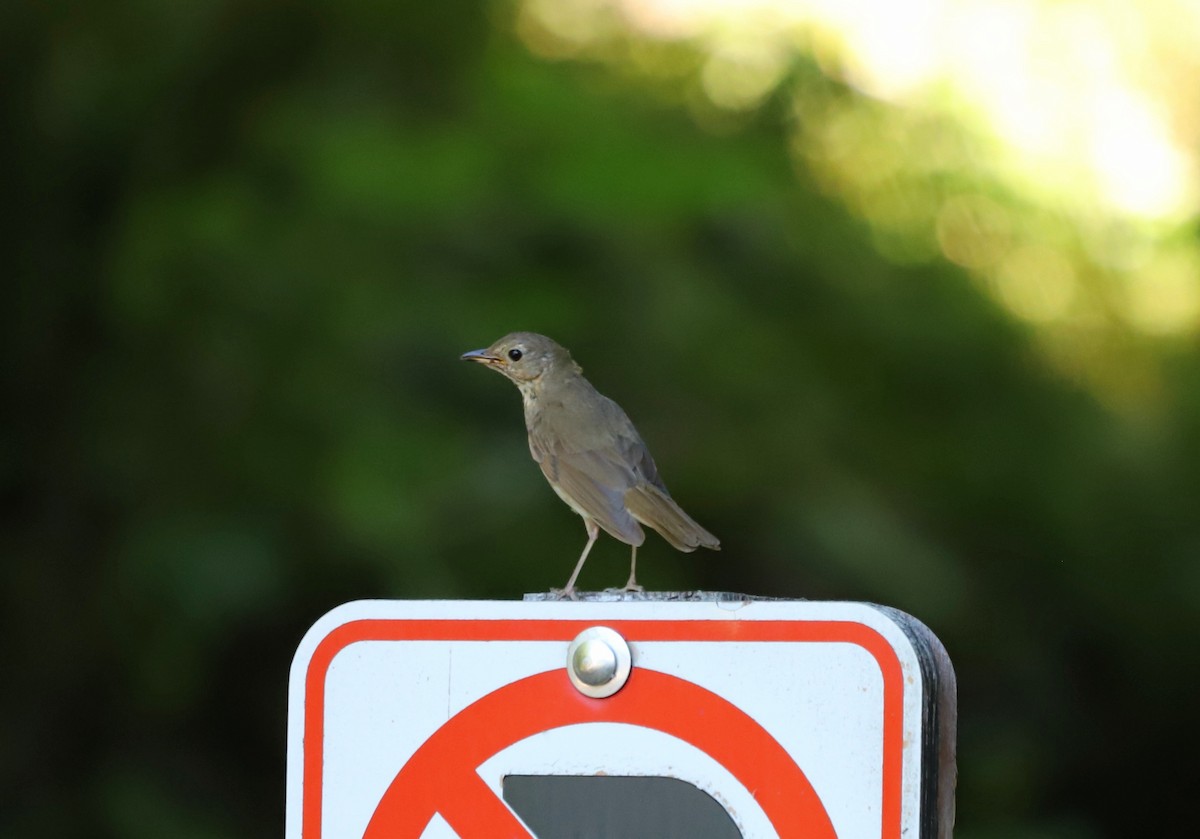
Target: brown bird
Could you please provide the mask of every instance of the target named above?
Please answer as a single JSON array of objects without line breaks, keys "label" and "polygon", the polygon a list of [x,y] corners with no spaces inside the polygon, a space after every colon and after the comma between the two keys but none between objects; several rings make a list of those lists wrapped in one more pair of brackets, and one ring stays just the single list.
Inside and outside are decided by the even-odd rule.
[{"label": "brown bird", "polygon": [[676,549],[691,553],[698,547],[719,550],[719,540],[687,515],[672,499],[647,448],[627,415],[615,402],[599,393],[587,380],[567,350],[546,336],[528,332],[509,333],[487,348],[464,353],[460,358],[485,364],[515,382],[522,395],[530,452],[557,495],[583,519],[589,537],[562,594],[574,598],[575,582],[601,529],[632,547],[630,574],[624,590],[642,591],[636,580],[636,551],[646,538],[641,523],[655,529]]}]

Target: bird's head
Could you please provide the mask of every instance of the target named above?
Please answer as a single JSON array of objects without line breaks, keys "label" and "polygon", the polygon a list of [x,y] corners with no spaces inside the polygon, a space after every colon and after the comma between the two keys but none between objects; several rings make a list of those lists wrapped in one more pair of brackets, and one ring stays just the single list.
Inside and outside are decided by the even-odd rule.
[{"label": "bird's head", "polygon": [[519,386],[533,384],[549,371],[578,369],[567,350],[548,337],[533,332],[516,332],[504,336],[485,349],[471,351],[463,354],[460,359],[481,363],[501,373]]}]

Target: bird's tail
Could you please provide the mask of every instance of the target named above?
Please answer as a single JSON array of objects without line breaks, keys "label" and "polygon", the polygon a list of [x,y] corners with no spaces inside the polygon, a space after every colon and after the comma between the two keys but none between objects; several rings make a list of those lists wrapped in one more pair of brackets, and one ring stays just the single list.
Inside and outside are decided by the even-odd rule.
[{"label": "bird's tail", "polygon": [[651,484],[642,483],[627,491],[624,498],[625,507],[634,518],[657,531],[676,549],[686,552],[694,551],[699,546],[719,551],[720,544],[718,539],[702,527],[682,510],[666,492]]}]

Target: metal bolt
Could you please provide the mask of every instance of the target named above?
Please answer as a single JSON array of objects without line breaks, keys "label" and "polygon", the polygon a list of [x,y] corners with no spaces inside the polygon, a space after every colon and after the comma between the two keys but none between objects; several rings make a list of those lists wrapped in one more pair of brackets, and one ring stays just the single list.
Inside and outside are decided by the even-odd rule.
[{"label": "metal bolt", "polygon": [[629,676],[631,668],[631,653],[628,645],[618,633],[608,627],[592,627],[579,634],[569,645],[567,653],[567,671],[572,684],[584,695],[595,698],[604,698],[614,694],[623,687]]}]

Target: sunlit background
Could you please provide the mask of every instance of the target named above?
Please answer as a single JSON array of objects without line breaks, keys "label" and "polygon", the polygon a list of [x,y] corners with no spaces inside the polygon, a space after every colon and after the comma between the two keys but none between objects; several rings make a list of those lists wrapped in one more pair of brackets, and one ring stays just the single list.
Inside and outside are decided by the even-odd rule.
[{"label": "sunlit background", "polygon": [[[0,164],[7,200],[4,400],[3,659],[0,832],[4,837],[260,837],[282,832],[285,689],[291,654],[306,628],[332,606],[356,598],[514,598],[565,583],[585,533],[530,462],[515,391],[457,356],[518,328],[546,332],[570,347],[592,381],[636,420],[677,500],[723,541],[721,553],[678,554],[652,535],[638,561],[646,586],[888,603],[920,617],[943,639],[958,669],[960,713],[958,836],[970,839],[1174,836],[1190,817],[1200,619],[1200,5],[1189,0],[1058,2],[1030,0],[446,0],[438,5],[365,0],[122,2],[9,4],[0,9]],[[628,550],[603,537],[579,582],[590,590],[624,582]]]},{"label": "sunlit background", "polygon": [[1121,340],[1126,336],[1150,339],[1192,335],[1200,324],[1200,253],[1193,232],[1197,214],[1200,101],[1193,93],[1200,74],[1200,5],[1184,0],[1139,3],[1020,0],[911,0],[892,3],[826,0],[528,0],[518,15],[518,32],[533,52],[553,60],[585,60],[661,86],[709,130],[733,130],[767,107],[785,119],[789,148],[800,175],[870,224],[874,245],[891,261],[920,264],[943,259],[960,265],[1000,305],[1035,328],[1046,359],[1062,373],[1084,377],[1102,399],[1124,409],[1146,410],[1145,399],[1155,403],[1153,361]]}]

